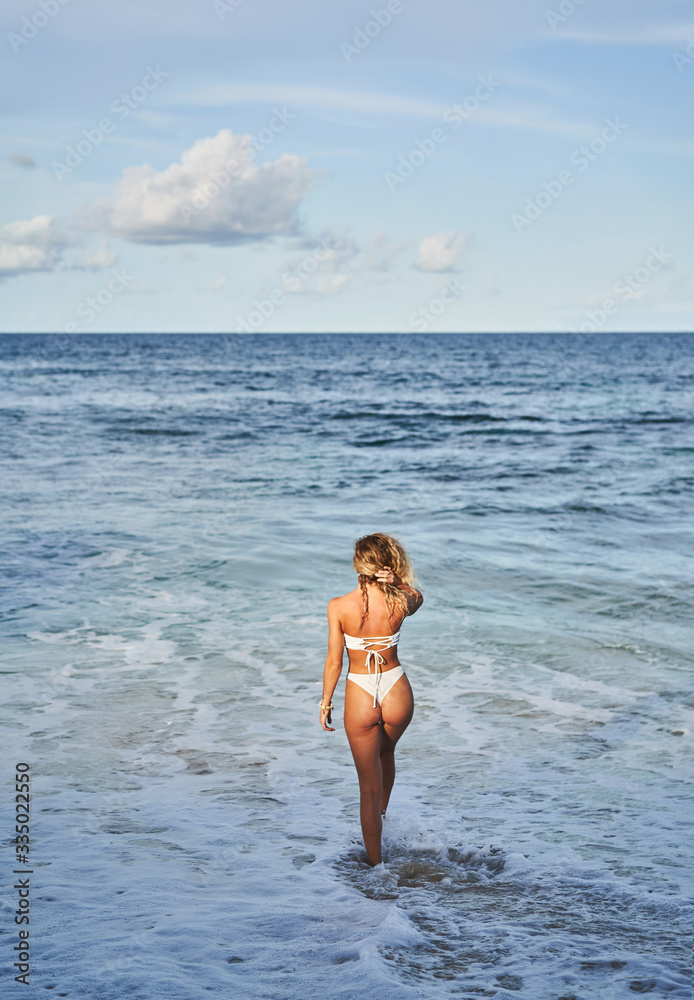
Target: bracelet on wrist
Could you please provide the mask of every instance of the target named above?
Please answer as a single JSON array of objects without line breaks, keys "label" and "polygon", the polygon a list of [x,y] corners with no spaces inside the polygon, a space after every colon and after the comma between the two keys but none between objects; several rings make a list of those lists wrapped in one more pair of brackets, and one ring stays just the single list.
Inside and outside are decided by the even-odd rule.
[{"label": "bracelet on wrist", "polygon": [[322,700],[318,703],[322,712],[327,712],[333,710],[334,708],[332,701],[331,701],[329,705],[323,705]]}]

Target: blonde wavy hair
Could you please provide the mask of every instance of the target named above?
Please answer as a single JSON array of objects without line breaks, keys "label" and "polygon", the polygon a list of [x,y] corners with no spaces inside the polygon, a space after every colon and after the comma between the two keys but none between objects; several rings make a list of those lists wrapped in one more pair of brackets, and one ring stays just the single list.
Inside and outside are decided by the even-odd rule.
[{"label": "blonde wavy hair", "polygon": [[353,568],[357,572],[359,584],[362,593],[364,608],[361,621],[362,627],[368,615],[368,598],[367,583],[377,586],[384,594],[390,620],[398,614],[407,615],[408,603],[406,595],[396,587],[377,580],[375,575],[378,570],[389,569],[404,582],[414,588],[415,577],[412,565],[403,547],[396,538],[381,532],[363,536],[356,541],[354,547]]}]

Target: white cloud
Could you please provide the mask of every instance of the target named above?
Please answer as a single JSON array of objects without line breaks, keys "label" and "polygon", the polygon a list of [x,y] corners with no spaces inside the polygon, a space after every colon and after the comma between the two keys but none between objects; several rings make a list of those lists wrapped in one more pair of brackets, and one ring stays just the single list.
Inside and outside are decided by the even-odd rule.
[{"label": "white cloud", "polygon": [[214,279],[208,288],[212,291],[217,291],[221,290],[226,286],[227,282],[227,278],[225,275],[221,275]]},{"label": "white cloud", "polygon": [[381,230],[371,237],[364,248],[366,267],[370,270],[388,272],[397,254],[408,246],[407,242],[398,244],[390,242],[385,231]]},{"label": "white cloud", "polygon": [[334,295],[341,291],[351,280],[355,272],[352,264],[361,249],[345,229],[340,235],[328,228],[315,239],[302,242],[301,247],[308,251],[303,257],[294,259],[284,272],[282,290],[303,293],[326,295]]},{"label": "white cloud", "polygon": [[418,258],[415,265],[420,270],[430,272],[442,272],[451,271],[462,256],[474,243],[474,234],[465,234],[452,230],[437,233],[423,239],[420,245]]},{"label": "white cloud", "polygon": [[80,258],[76,259],[73,265],[75,268],[82,269],[97,270],[110,267],[117,262],[118,255],[111,251],[106,240],[102,240],[99,248],[93,251],[86,251]]},{"label": "white cloud", "polygon": [[79,257],[65,257],[66,250],[75,242],[60,229],[53,216],[41,215],[29,220],[10,223],[0,228],[0,278],[27,272],[48,271],[57,269],[98,270],[112,266],[119,258],[110,249],[107,241],[103,240],[98,248],[86,251]]},{"label": "white cloud", "polygon": [[55,265],[55,260],[52,254],[44,248],[28,245],[16,245],[7,243],[0,238],[0,274],[9,274],[20,273],[24,271],[51,270]]},{"label": "white cloud", "polygon": [[490,276],[487,280],[485,294],[490,297],[499,297],[502,293],[498,283],[498,276]]},{"label": "white cloud", "polygon": [[248,135],[235,135],[229,130],[221,130],[216,136],[198,140],[182,154],[181,160],[158,172],[148,164],[124,169],[115,199],[105,199],[95,205],[93,211],[96,224],[130,241],[150,244],[185,243],[232,244],[290,234],[297,229],[296,214],[302,198],[313,186],[315,174],[303,157],[285,154],[276,161],[257,166],[252,162],[255,155]]},{"label": "white cloud", "polygon": [[324,295],[333,295],[342,290],[351,279],[351,275],[347,273],[336,271],[320,271],[315,274],[311,280],[309,290],[317,294]]},{"label": "white cloud", "polygon": [[19,273],[52,270],[61,261],[63,253],[69,241],[59,230],[53,216],[41,215],[29,220],[10,223],[0,228],[0,276],[7,276]]},{"label": "white cloud", "polygon": [[0,237],[8,242],[16,244],[28,243],[39,246],[65,245],[68,241],[60,232],[54,217],[46,215],[39,215],[30,220],[9,223],[0,228]]},{"label": "white cloud", "polygon": [[360,273],[367,271],[389,271],[396,255],[409,245],[408,243],[391,243],[385,231],[381,230],[372,236],[362,248],[347,229],[338,234],[329,226],[317,237],[301,241],[299,247],[308,253],[291,261],[284,272],[281,290],[286,293],[291,292],[328,296],[338,294]]},{"label": "white cloud", "polygon": [[282,290],[323,295],[334,295],[343,290],[357,276],[367,271],[390,272],[396,256],[411,243],[391,243],[386,232],[382,229],[376,233],[362,246],[353,238],[348,228],[339,233],[328,227],[317,237],[302,241],[300,247],[310,252],[302,258],[296,257],[287,268]]}]

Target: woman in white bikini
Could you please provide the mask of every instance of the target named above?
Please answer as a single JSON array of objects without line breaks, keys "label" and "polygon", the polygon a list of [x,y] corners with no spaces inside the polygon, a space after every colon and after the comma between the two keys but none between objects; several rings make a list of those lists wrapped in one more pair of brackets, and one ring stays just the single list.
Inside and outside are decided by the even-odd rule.
[{"label": "woman in white bikini", "polygon": [[359,779],[361,825],[367,855],[372,865],[380,864],[382,824],[395,777],[394,748],[412,718],[414,705],[411,687],[397,656],[398,633],[404,618],[415,613],[424,599],[413,585],[415,578],[406,552],[397,540],[387,534],[375,533],[356,540],[353,566],[359,577],[356,590],[328,602],[329,641],[324,673],[320,720],[322,728],[332,732],[332,696],[341,673],[344,647],[348,647],[349,667],[345,691],[344,724]]}]

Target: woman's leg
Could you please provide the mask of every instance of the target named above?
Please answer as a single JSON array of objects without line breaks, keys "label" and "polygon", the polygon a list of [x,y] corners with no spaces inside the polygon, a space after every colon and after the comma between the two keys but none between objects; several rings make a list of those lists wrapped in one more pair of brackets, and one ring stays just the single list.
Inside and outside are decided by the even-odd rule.
[{"label": "woman's leg", "polygon": [[412,691],[407,677],[403,676],[393,686],[385,697],[381,707],[382,713],[382,724],[380,728],[380,743],[379,748],[382,775],[381,816],[385,816],[395,777],[395,770],[394,752],[395,746],[412,719],[414,706]]},{"label": "woman's leg", "polygon": [[407,678],[403,675],[386,695],[383,706],[373,709],[373,697],[348,679],[346,684],[344,722],[359,781],[361,826],[368,858],[374,866],[381,862],[381,847],[382,815],[388,803],[395,773],[393,750],[395,745],[412,718],[413,706],[412,692]]},{"label": "woman's leg", "polygon": [[370,863],[374,865],[381,863],[381,836],[382,822],[380,812],[380,804],[382,792],[382,777],[379,753],[380,720],[381,716],[380,708],[373,709],[373,698],[363,689],[347,679],[345,692],[344,724],[358,776],[360,792],[360,818],[365,847]]}]

